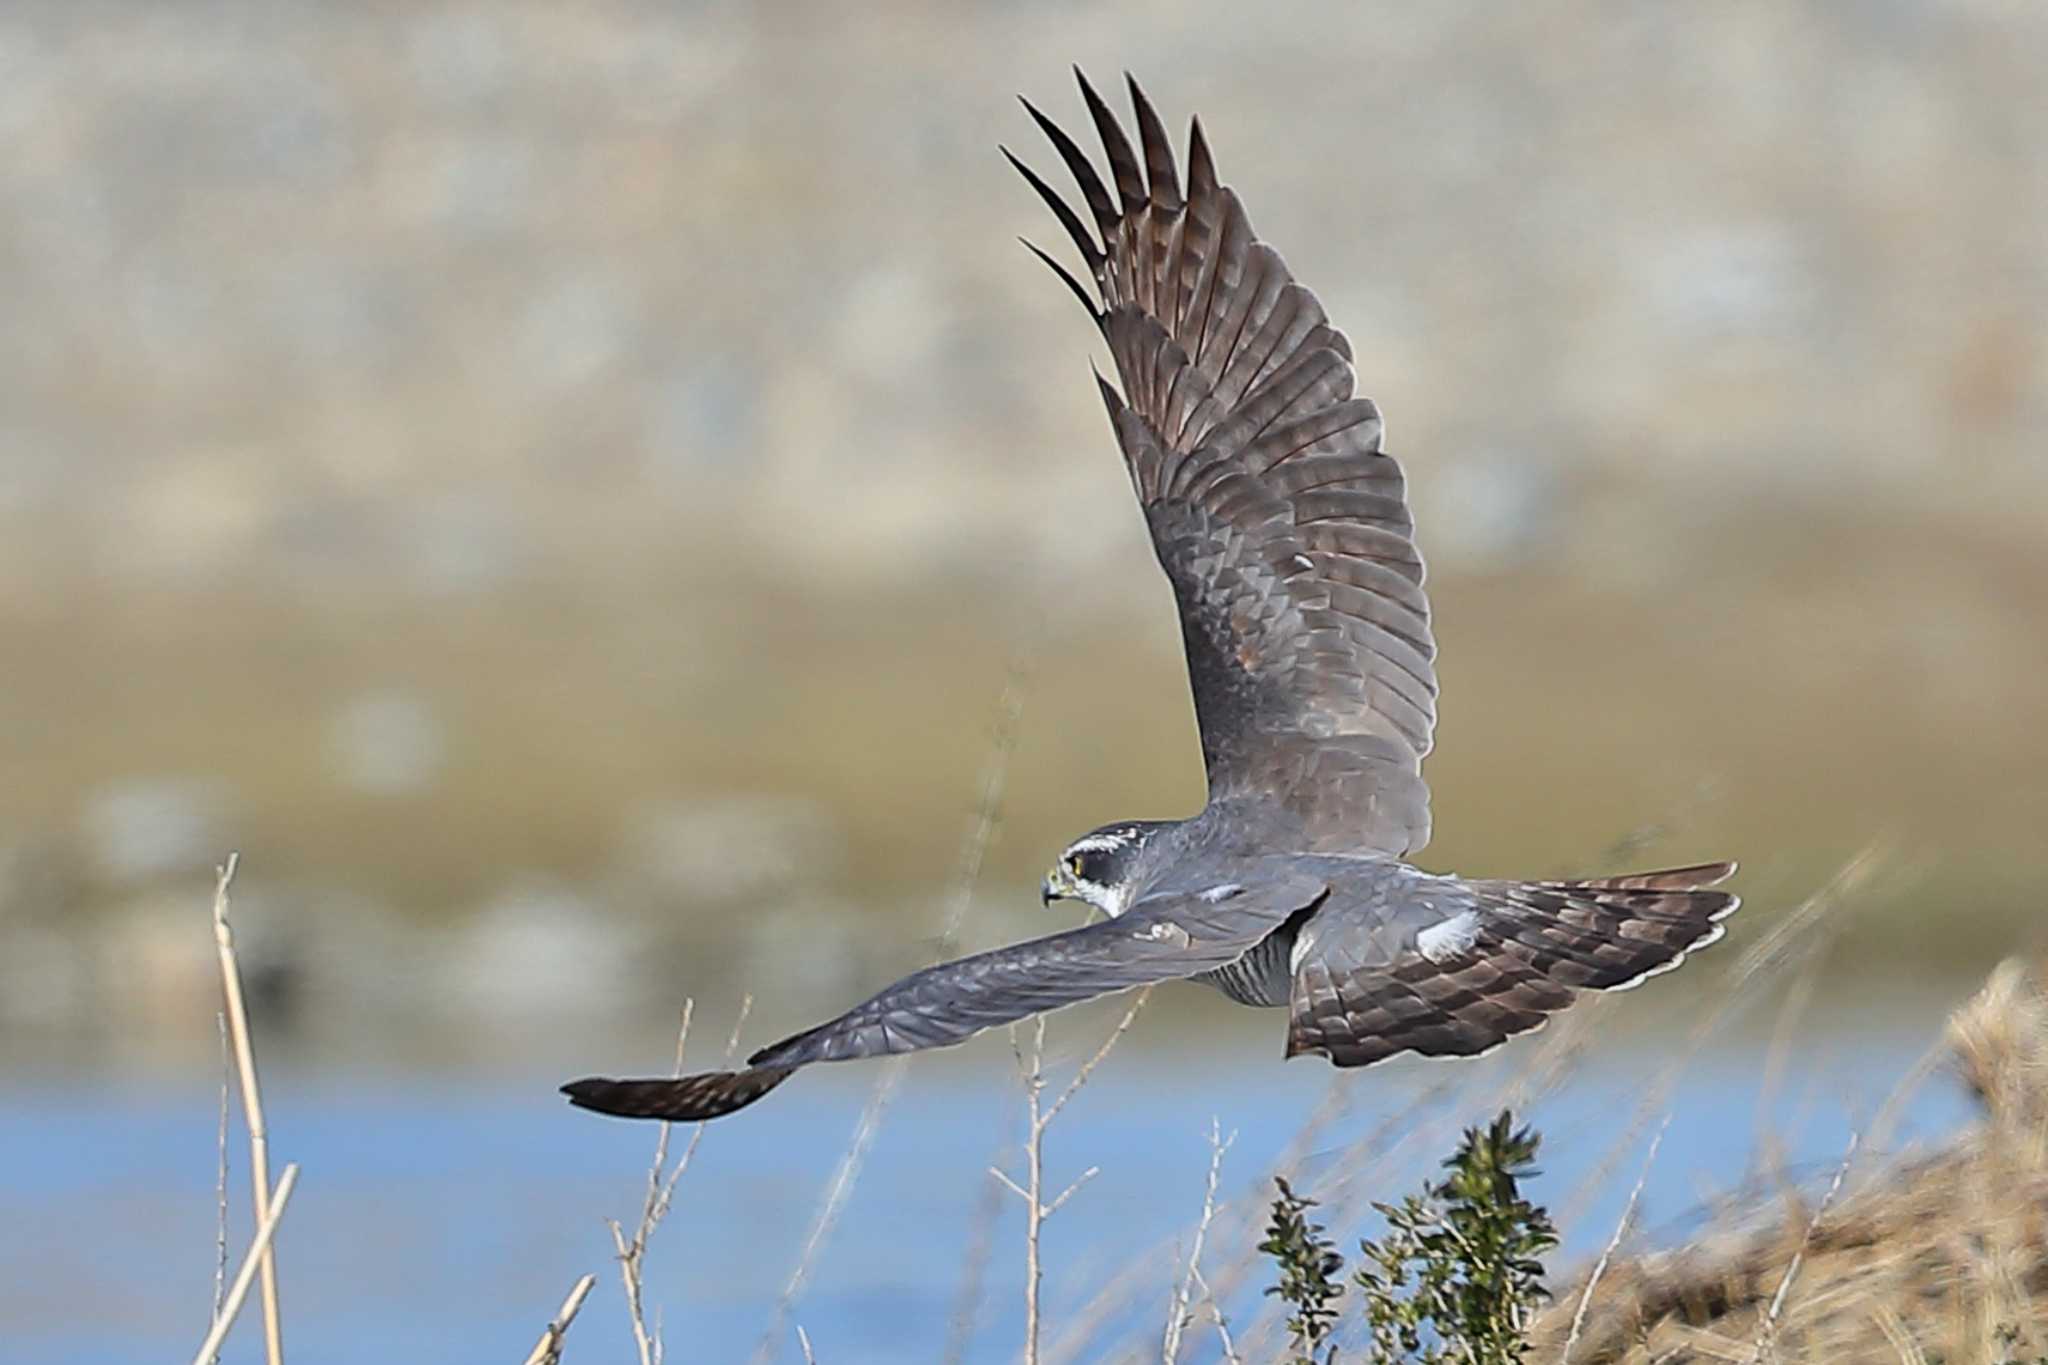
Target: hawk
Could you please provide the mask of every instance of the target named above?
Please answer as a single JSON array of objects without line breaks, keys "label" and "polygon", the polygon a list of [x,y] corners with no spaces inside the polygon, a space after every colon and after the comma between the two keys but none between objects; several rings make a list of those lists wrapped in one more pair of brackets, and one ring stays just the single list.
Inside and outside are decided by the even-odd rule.
[{"label": "hawk", "polygon": [[1168,978],[1202,980],[1244,1005],[1287,1010],[1286,1056],[1312,1053],[1349,1068],[1404,1054],[1473,1056],[1538,1026],[1582,991],[1623,989],[1671,968],[1718,937],[1738,898],[1712,888],[1735,871],[1729,861],[1594,880],[1474,880],[1422,871],[1408,861],[1430,836],[1429,792],[1421,773],[1436,719],[1435,643],[1401,467],[1384,451],[1378,407],[1355,393],[1351,347],[1219,180],[1199,120],[1191,122],[1184,185],[1160,117],[1132,80],[1137,146],[1083,75],[1080,90],[1103,147],[1108,180],[1059,125],[1024,103],[1075,180],[1087,219],[1024,162],[1003,151],[1070,236],[1094,288],[1034,246],[1085,307],[1113,357],[1118,383],[1097,382],[1160,565],[1174,589],[1207,777],[1208,803],[1192,819],[1119,821],[1081,836],[1064,850],[1043,883],[1044,900],[1078,899],[1103,915],[1092,924],[920,970],[835,1018],[754,1053],[745,1068],[669,1079],[581,1079],[562,1088],[574,1104],[613,1115],[703,1121],[750,1105],[803,1066],[954,1045],[987,1028]]}]

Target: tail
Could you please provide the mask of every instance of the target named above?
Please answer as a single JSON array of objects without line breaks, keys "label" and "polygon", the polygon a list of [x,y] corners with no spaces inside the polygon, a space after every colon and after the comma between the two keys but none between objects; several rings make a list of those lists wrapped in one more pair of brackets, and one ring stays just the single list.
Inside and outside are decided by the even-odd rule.
[{"label": "tail", "polygon": [[712,1072],[678,1078],[616,1080],[608,1078],[585,1078],[560,1087],[573,1105],[605,1114],[680,1122],[695,1122],[720,1117],[752,1104],[787,1079],[795,1068],[761,1066],[739,1071]]},{"label": "tail", "polygon": [[1541,882],[1481,881],[1466,884],[1482,903],[1488,936],[1520,947],[1516,954],[1551,982],[1576,989],[1622,990],[1681,965],[1688,954],[1716,942],[1724,933],[1722,922],[1741,905],[1738,896],[1710,889],[1736,872],[1735,862],[1717,862],[1603,879]]}]

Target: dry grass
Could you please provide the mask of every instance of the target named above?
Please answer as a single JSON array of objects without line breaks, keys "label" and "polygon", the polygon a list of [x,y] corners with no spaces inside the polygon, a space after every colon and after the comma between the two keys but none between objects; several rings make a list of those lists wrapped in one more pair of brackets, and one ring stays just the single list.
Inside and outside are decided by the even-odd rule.
[{"label": "dry grass", "polygon": [[[694,1125],[688,1144],[671,1168],[668,1158],[673,1125],[662,1121],[648,1172],[641,1214],[630,1239],[617,1220],[606,1219],[620,1271],[627,1314],[641,1365],[659,1365],[663,1359],[663,1343],[658,1322],[650,1329],[644,1307],[644,1269],[649,1242],[671,1207],[675,1188],[694,1156],[705,1132],[703,1124]],[[681,1016],[672,1075],[681,1076],[694,1012],[694,999],[686,999]],[[744,997],[725,1048],[724,1065],[730,1065],[751,1007],[752,996]]]},{"label": "dry grass", "polygon": [[[286,1166],[278,1183],[271,1192],[266,1212],[258,1226],[238,1272],[194,1359],[194,1365],[207,1365],[217,1359],[220,1348],[239,1313],[260,1266],[270,1263],[271,1245],[297,1180],[299,1167],[294,1163]],[[279,1338],[273,1333],[266,1340],[273,1343]]]},{"label": "dry grass", "polygon": [[[937,961],[955,956],[966,914],[976,895],[1000,819],[1029,679],[1029,645],[1012,657],[998,701],[979,780],[979,798],[962,843],[935,952]],[[867,1157],[898,1090],[909,1059],[905,1053],[883,1057],[849,1145],[827,1183],[796,1262],[750,1359],[753,1365],[765,1365],[781,1347],[784,1330],[864,1168]],[[956,1315],[955,1334],[963,1343],[972,1333],[972,1312],[979,1288]],[[811,1346],[800,1325],[797,1329],[807,1359]]]},{"label": "dry grass", "polygon": [[526,1359],[525,1365],[559,1365],[566,1333],[580,1311],[583,1303],[595,1285],[597,1276],[586,1273],[576,1283]]},{"label": "dry grass", "polygon": [[[239,1275],[223,1297],[217,1272],[215,1305],[208,1336],[195,1359],[202,1365],[213,1360],[239,1312],[252,1274],[261,1273],[266,1361],[271,1365],[283,1365],[282,1329],[276,1262],[272,1242],[297,1167],[287,1169],[285,1182],[274,1191],[269,1178],[268,1135],[237,954],[229,918],[230,888],[238,866],[238,855],[232,853],[217,870],[212,920],[223,988],[223,1016],[240,1084],[244,1120],[251,1152],[251,1202],[257,1229]],[[219,1205],[221,1212],[217,1266],[224,1267],[226,1239],[227,1120],[224,1096],[219,1131]]]},{"label": "dry grass", "polygon": [[[253,1287],[260,1279],[263,1289],[265,1358],[269,1365],[283,1365],[283,1348],[274,1241],[300,1174],[297,1163],[287,1164],[274,1186],[268,1179],[268,1136],[254,1046],[230,917],[230,889],[240,861],[232,852],[217,870],[212,916],[223,994],[220,1023],[224,1071],[217,1144],[218,1218],[214,1296],[208,1330],[193,1358],[194,1365],[214,1365]],[[232,1283],[224,1283],[227,1257],[229,1058],[239,1082],[243,1116],[251,1147],[251,1201],[257,1225]],[[526,1365],[560,1365],[565,1335],[595,1283],[595,1275],[585,1274],[574,1286],[526,1358]],[[663,1212],[695,1141],[665,1183],[661,1178],[669,1127],[664,1124],[653,1170],[650,1174],[648,1204],[633,1246],[640,1253]],[[628,1290],[636,1333],[642,1333],[637,1301],[638,1256],[628,1265]],[[687,1010],[681,1032],[687,1038]]]},{"label": "dry grass", "polygon": [[[1224,1359],[1235,1364],[1237,1355],[1222,1308],[1216,1302],[1201,1268],[1201,1257],[1217,1208],[1217,1190],[1223,1161],[1237,1137],[1235,1130],[1227,1139],[1222,1135],[1220,1121],[1212,1119],[1210,1138],[1211,1155],[1201,1211],[1162,1338],[1161,1351],[1162,1365],[1174,1365],[1180,1358],[1188,1327],[1193,1326],[1197,1307],[1208,1313],[1215,1327]],[[1199,1289],[1202,1298],[1194,1297]]]},{"label": "dry grass", "polygon": [[1019,1040],[1019,1025],[1010,1025],[1012,1046],[1026,1099],[1027,1127],[1023,1146],[1025,1171],[1022,1183],[992,1165],[989,1173],[1003,1186],[1025,1202],[1025,1296],[1026,1320],[1023,1358],[1027,1365],[1039,1365],[1042,1316],[1042,1283],[1041,1234],[1044,1223],[1058,1212],[1101,1168],[1091,1165],[1057,1195],[1047,1200],[1044,1179],[1044,1143],[1048,1129],[1129,1029],[1149,998],[1152,987],[1139,989],[1127,1010],[1093,1055],[1082,1064],[1049,1105],[1044,1102],[1046,1015],[1040,1014],[1031,1021],[1031,1042],[1028,1053]]},{"label": "dry grass", "polygon": [[1950,1022],[1946,1042],[1951,1063],[1983,1104],[1982,1122],[1937,1153],[1904,1157],[1858,1180],[1852,1173],[1853,1141],[1822,1198],[1812,1206],[1788,1190],[1781,1206],[1724,1221],[1687,1247],[1613,1259],[1592,1288],[1568,1287],[1534,1329],[1535,1359],[1557,1359],[1579,1313],[1585,1316],[1572,1358],[1581,1365],[1677,1365],[1681,1362],[2033,1361],[2048,1353],[2048,959],[2030,966],[2009,960]]}]

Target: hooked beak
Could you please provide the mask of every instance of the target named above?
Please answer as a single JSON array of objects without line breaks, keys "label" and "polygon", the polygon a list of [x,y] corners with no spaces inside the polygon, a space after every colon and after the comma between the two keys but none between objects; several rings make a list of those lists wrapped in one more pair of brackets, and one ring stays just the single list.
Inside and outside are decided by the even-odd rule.
[{"label": "hooked beak", "polygon": [[1062,895],[1055,887],[1049,876],[1041,883],[1041,897],[1042,905],[1048,907],[1056,900],[1061,899]]}]

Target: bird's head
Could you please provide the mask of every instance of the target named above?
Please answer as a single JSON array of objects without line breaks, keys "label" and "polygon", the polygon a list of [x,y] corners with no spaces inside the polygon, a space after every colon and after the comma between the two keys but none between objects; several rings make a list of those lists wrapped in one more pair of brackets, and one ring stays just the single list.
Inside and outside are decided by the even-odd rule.
[{"label": "bird's head", "polygon": [[1059,899],[1077,899],[1113,918],[1127,910],[1140,887],[1142,854],[1159,827],[1158,822],[1124,822],[1099,828],[1073,841],[1062,853],[1042,882],[1041,899],[1048,905]]}]

